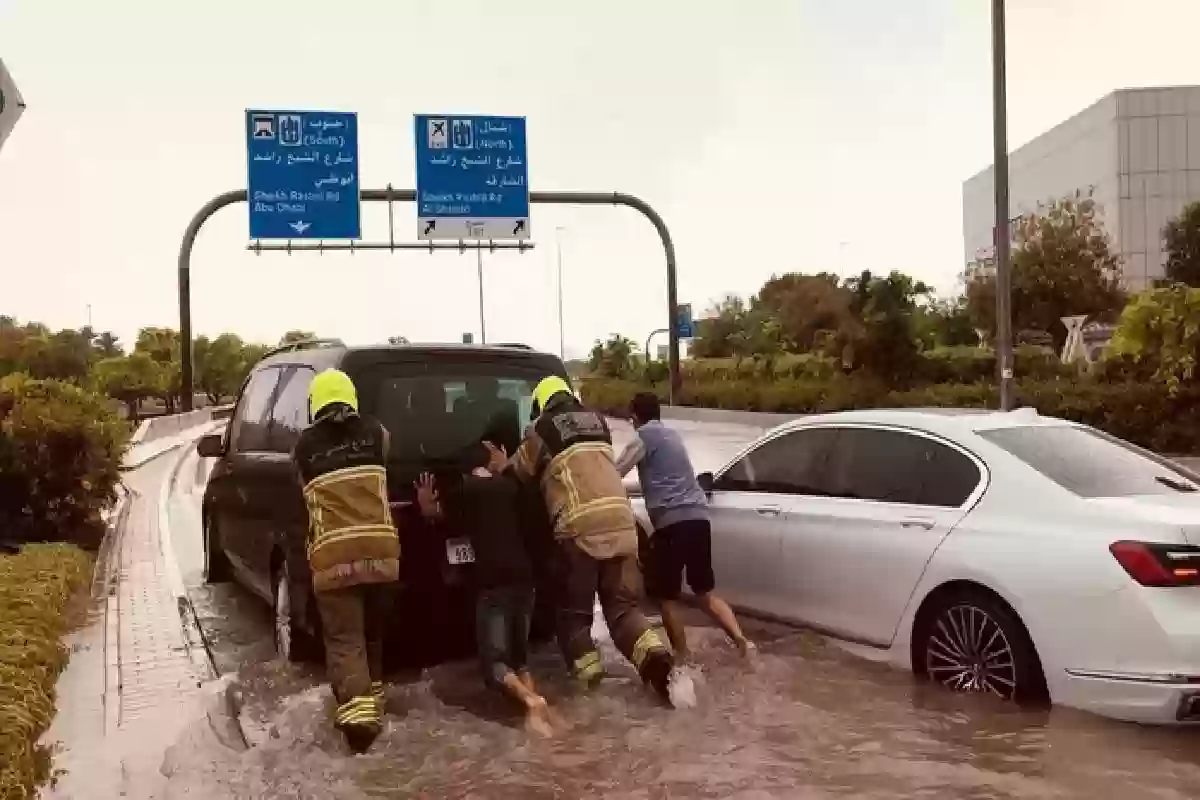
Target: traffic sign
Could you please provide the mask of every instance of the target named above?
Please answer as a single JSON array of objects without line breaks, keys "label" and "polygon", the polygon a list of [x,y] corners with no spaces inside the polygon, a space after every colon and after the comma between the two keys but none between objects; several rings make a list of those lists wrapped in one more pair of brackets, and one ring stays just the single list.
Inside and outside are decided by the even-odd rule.
[{"label": "traffic sign", "polygon": [[23,113],[26,107],[20,94],[11,76],[6,69],[1,59],[0,62],[0,146],[1,148]]},{"label": "traffic sign", "polygon": [[684,339],[693,338],[695,335],[695,329],[691,303],[679,304],[677,307],[677,334],[679,338]]},{"label": "traffic sign", "polygon": [[522,117],[457,116],[453,115],[416,115],[415,121],[416,181],[418,220],[418,238],[425,240],[440,239],[465,240],[525,240],[530,238],[528,173],[526,143],[526,120]]},{"label": "traffic sign", "polygon": [[245,113],[248,159],[248,198],[251,239],[358,239],[361,235],[357,118],[355,113],[311,111],[271,111],[249,110]]}]

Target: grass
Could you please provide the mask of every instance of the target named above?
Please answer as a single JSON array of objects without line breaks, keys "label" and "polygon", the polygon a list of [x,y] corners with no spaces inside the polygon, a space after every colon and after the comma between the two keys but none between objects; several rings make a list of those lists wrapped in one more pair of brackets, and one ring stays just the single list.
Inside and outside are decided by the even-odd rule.
[{"label": "grass", "polygon": [[40,736],[48,728],[55,712],[55,683],[68,658],[59,640],[69,625],[68,611],[72,598],[90,582],[92,558],[72,544],[28,545],[15,555],[0,555],[0,800],[33,800],[38,786],[50,777],[50,753],[37,743]]}]

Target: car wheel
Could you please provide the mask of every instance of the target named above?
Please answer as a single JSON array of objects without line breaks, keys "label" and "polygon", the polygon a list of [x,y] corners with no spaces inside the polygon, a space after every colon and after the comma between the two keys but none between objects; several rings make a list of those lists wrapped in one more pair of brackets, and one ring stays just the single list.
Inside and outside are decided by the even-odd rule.
[{"label": "car wheel", "polygon": [[213,514],[207,514],[204,523],[205,582],[211,584],[229,582],[232,578],[232,569],[227,556],[222,548]]},{"label": "car wheel", "polygon": [[925,674],[932,680],[955,691],[992,694],[1003,699],[1023,702],[1043,700],[1046,690],[1039,659],[1027,632],[1015,614],[999,600],[981,592],[964,592],[949,596],[940,601],[928,616],[921,635],[919,651]]},{"label": "car wheel", "polygon": [[311,637],[294,613],[293,593],[289,567],[285,559],[275,573],[273,591],[274,622],[273,627],[274,644],[277,657],[285,661],[298,663],[310,660],[313,652]]}]

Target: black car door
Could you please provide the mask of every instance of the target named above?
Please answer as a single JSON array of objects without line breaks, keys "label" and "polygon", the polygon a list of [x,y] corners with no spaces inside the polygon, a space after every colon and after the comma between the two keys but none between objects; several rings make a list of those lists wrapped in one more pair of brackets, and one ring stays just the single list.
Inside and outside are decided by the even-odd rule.
[{"label": "black car door", "polygon": [[263,573],[257,555],[260,545],[256,538],[262,534],[261,520],[266,508],[262,492],[260,467],[269,451],[270,414],[281,376],[280,367],[269,367],[252,373],[243,390],[231,421],[227,455],[221,469],[220,484],[215,495],[215,511],[221,542],[231,561],[256,591],[269,593],[269,576]]},{"label": "black car door", "polygon": [[262,524],[270,529],[270,535],[259,537],[254,558],[263,570],[269,571],[272,552],[277,545],[291,558],[292,572],[295,577],[301,561],[306,559],[304,546],[308,517],[299,480],[291,455],[302,430],[309,424],[308,405],[308,391],[316,371],[306,364],[289,367],[282,378],[271,415],[268,447],[270,453],[264,454],[261,466],[261,484],[267,515]]}]

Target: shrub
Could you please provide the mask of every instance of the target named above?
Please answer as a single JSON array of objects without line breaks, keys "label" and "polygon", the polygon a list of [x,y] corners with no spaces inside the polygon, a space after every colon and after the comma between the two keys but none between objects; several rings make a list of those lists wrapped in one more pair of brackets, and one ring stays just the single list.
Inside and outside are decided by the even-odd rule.
[{"label": "shrub", "polygon": [[97,547],[105,530],[99,513],[114,501],[120,464],[129,435],[129,427],[120,419],[115,401],[77,386],[52,380],[37,380],[18,374],[0,379],[0,537],[19,542],[62,540],[75,542],[87,547]]},{"label": "shrub", "polygon": [[[1106,383],[1082,377],[1023,381],[1017,384],[1017,405],[1036,407],[1040,413],[1086,423],[1155,451],[1173,454],[1200,453],[1200,387],[1185,387],[1172,395],[1165,384],[1142,381]],[[913,408],[942,407],[997,408],[999,391],[993,383],[941,383],[894,391],[852,374],[825,381],[799,380],[760,381],[740,380],[694,380],[684,383],[677,405],[739,410],[793,413],[816,413],[858,408]],[[583,401],[596,410],[623,416],[634,393],[645,388],[631,381],[589,381],[583,385]],[[654,388],[665,399],[665,385]]]},{"label": "shrub", "polygon": [[36,743],[54,716],[54,685],[66,661],[66,652],[58,642],[67,625],[66,609],[72,596],[86,585],[90,572],[90,558],[73,545],[29,545],[16,555],[0,555],[0,798],[33,798],[37,786],[50,776],[50,754]]}]

